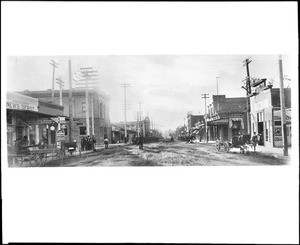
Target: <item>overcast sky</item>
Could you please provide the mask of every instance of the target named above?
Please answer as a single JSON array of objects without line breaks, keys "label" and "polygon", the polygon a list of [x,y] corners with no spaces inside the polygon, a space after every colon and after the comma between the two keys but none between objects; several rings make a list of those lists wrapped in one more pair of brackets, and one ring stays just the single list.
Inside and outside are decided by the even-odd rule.
[{"label": "overcast sky", "polygon": [[[73,74],[82,67],[90,66],[99,71],[99,84],[102,90],[110,96],[110,118],[112,122],[124,121],[124,113],[122,106],[124,95],[123,89],[120,84],[125,83],[131,84],[127,89],[127,99],[131,101],[131,106],[127,113],[127,120],[135,120],[138,108],[138,102],[141,102],[142,116],[149,114],[150,120],[153,119],[155,127],[162,130],[175,129],[178,125],[183,125],[187,112],[190,111],[194,114],[204,114],[204,99],[200,99],[202,93],[215,94],[217,93],[216,77],[220,77],[218,86],[219,94],[223,94],[227,97],[238,97],[245,96],[245,91],[241,88],[243,80],[246,76],[246,69],[243,65],[243,60],[250,56],[252,60],[250,64],[250,75],[253,77],[274,79],[276,87],[279,81],[278,55],[176,55],[118,56],[24,56],[8,58],[8,76],[7,87],[8,91],[41,90],[51,89],[52,84],[52,67],[49,63],[50,58],[58,61],[59,67],[56,71],[56,76],[60,76],[68,85],[68,60],[72,60],[72,70]],[[283,56],[284,75],[290,75],[290,64],[289,57]],[[54,89],[59,89],[56,83]]]}]

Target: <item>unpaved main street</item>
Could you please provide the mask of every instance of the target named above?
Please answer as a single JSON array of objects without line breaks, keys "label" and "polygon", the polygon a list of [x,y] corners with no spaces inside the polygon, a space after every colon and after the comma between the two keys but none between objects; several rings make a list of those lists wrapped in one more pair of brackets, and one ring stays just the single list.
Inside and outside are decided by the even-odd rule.
[{"label": "unpaved main street", "polygon": [[[228,153],[223,152],[225,150],[217,151],[214,144],[191,144],[183,142],[160,142],[156,143],[145,144],[143,150],[141,150],[135,145],[109,145],[108,149],[101,148],[96,151],[85,154],[80,157],[76,156],[69,157],[64,160],[60,166],[65,167],[80,166],[160,166],[235,166],[283,165],[288,163],[288,159],[268,154],[264,154],[260,152],[251,152],[247,154],[243,154],[239,153],[239,149],[233,149]],[[59,166],[54,162],[43,165],[46,167]]]}]

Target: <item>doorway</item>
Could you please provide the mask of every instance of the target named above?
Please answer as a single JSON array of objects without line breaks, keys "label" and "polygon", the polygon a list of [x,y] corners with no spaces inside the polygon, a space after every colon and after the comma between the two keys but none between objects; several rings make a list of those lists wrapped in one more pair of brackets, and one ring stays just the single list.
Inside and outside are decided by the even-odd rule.
[{"label": "doorway", "polygon": [[258,145],[264,145],[264,123],[262,122],[258,122]]}]

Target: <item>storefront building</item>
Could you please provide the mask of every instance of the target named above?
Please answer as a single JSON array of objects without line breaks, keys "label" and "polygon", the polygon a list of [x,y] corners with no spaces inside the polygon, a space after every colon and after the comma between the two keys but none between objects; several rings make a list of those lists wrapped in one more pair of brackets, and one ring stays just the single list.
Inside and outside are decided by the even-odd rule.
[{"label": "storefront building", "polygon": [[36,145],[42,141],[46,144],[48,148],[56,147],[57,139],[57,133],[60,129],[60,119],[63,118],[63,107],[58,105],[54,104],[47,103],[32,97],[26,96],[16,93],[11,92],[7,92],[6,108],[7,114],[7,145],[13,147],[16,141],[17,140],[21,140],[25,135],[28,140],[30,145]]},{"label": "storefront building", "polygon": [[207,132],[208,136],[208,140],[212,141],[219,139],[222,141],[226,141],[231,140],[232,137],[239,134],[243,135],[247,134],[247,98],[243,97],[232,98],[228,98],[224,95],[213,95],[213,101],[208,107],[208,112],[206,116]]},{"label": "storefront building", "polygon": [[[280,94],[280,88],[272,88],[272,86],[268,86],[263,82],[252,85],[252,93],[250,98],[251,118],[251,128],[252,136],[254,132],[259,136],[259,140],[258,144],[267,147],[282,147],[282,138],[281,117]],[[288,146],[291,146],[291,88],[285,88],[284,91],[285,97],[287,133]]]},{"label": "storefront building", "polygon": [[204,141],[205,139],[205,130],[204,115],[196,115],[188,114],[187,117],[187,121],[188,133],[190,138],[193,138],[199,141]]},{"label": "storefront building", "polygon": [[[97,143],[103,143],[105,135],[109,140],[111,143],[111,126],[109,116],[109,97],[105,95],[101,92],[97,90],[89,90],[88,95],[89,121],[89,136],[94,135]],[[81,139],[88,136],[87,124],[86,121],[86,112],[87,108],[86,101],[86,95],[85,90],[74,89],[72,92],[73,104],[73,126],[74,124],[73,132],[74,138],[77,142],[81,142]],[[64,108],[64,115],[66,118],[66,123],[63,129],[64,130],[66,142],[70,141],[69,140],[70,129],[69,124],[69,90],[62,90],[62,104]],[[52,97],[51,90],[39,91],[29,91],[28,90],[20,93],[36,98],[40,100],[49,102],[52,101]],[[60,95],[58,90],[54,90],[54,103],[59,104],[60,102]]]}]

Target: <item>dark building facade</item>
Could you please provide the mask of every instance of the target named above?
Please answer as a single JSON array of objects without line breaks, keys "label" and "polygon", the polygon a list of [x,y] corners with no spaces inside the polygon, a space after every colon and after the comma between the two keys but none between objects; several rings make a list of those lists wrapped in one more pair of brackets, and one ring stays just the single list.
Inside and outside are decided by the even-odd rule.
[{"label": "dark building facade", "polygon": [[194,137],[196,139],[200,141],[203,141],[205,138],[205,128],[204,119],[204,115],[193,115],[190,113],[188,113],[187,116],[187,126],[188,134],[190,137]]},{"label": "dark building facade", "polygon": [[235,135],[243,134],[247,134],[247,97],[228,98],[224,95],[213,95],[213,101],[208,107],[208,112],[206,116],[206,121],[208,128],[208,140],[214,140],[219,139],[223,141],[227,141],[231,139]]}]

